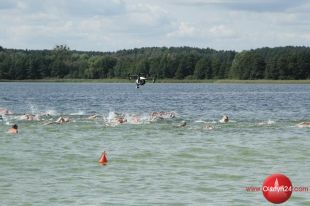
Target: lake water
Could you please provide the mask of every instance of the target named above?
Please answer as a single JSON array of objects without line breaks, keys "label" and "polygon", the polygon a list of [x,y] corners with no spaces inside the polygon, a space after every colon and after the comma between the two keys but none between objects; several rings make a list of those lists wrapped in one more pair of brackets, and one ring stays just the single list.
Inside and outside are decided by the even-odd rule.
[{"label": "lake water", "polygon": [[[139,89],[133,84],[54,83],[0,83],[0,107],[9,109],[13,114],[4,116],[0,123],[0,205],[237,205],[270,205],[260,192],[247,192],[244,187],[253,186],[260,187],[267,176],[274,173],[283,173],[290,178],[294,186],[310,187],[310,127],[301,128],[295,125],[303,121],[310,121],[310,85],[208,84],[147,84]],[[310,205],[310,192],[293,192],[292,196],[284,205]],[[40,114],[39,121],[20,120],[23,113]],[[112,122],[116,112],[128,119],[126,123],[117,125]],[[70,117],[70,123],[44,125],[55,120],[60,116]],[[19,134],[13,135],[6,132],[9,127],[15,123],[19,125]],[[102,151],[107,151],[108,164],[103,166],[98,163]],[[152,119],[151,112],[167,112],[163,118]],[[218,121],[224,115],[228,115],[230,120],[226,125]],[[86,119],[95,112],[99,117],[95,119]],[[177,127],[186,120],[186,127]]]}]

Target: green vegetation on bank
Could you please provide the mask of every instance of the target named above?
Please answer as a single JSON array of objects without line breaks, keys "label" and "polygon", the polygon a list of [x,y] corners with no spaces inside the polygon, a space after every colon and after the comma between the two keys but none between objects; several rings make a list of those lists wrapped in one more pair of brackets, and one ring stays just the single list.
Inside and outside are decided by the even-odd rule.
[{"label": "green vegetation on bank", "polygon": [[[310,79],[304,80],[263,80],[265,79],[259,80],[246,80],[224,79],[189,79],[159,79],[155,82],[158,83],[211,83],[232,84],[310,84]],[[0,80],[0,82],[27,82],[38,83],[42,82],[63,83],[133,83],[133,80],[128,80],[127,78],[123,79],[117,78],[113,78],[111,79],[36,79],[14,80]]]},{"label": "green vegetation on bank", "polygon": [[162,83],[218,83],[237,84],[310,84],[310,79],[304,80],[263,80],[265,79],[259,80],[245,80],[225,79],[219,79],[217,80],[213,79],[193,80],[189,80],[183,79],[185,80],[169,79],[162,79],[157,82]]},{"label": "green vegetation on bank", "polygon": [[90,52],[70,50],[66,45],[60,45],[51,50],[29,50],[7,49],[0,47],[0,79],[7,80],[14,80],[76,82],[130,82],[126,79],[129,73],[134,74],[140,73],[157,76],[159,82],[193,82],[248,83],[240,80],[256,80],[249,83],[275,83],[268,80],[286,80],[282,83],[301,83],[292,80],[304,80],[308,84],[310,77],[310,47],[289,47],[263,48],[252,50],[239,52],[233,51],[217,51],[209,48],[205,49],[186,47],[157,47],[126,50],[122,50],[115,52]]}]

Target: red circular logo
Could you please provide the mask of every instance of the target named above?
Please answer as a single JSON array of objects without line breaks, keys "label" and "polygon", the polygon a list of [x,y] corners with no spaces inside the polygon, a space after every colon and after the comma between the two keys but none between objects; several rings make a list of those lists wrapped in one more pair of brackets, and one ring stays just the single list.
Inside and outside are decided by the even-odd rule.
[{"label": "red circular logo", "polygon": [[263,187],[262,189],[264,197],[270,202],[272,203],[279,204],[284,202],[288,200],[290,197],[292,193],[292,184],[289,178],[286,176],[282,174],[274,174],[269,176],[264,180]]}]

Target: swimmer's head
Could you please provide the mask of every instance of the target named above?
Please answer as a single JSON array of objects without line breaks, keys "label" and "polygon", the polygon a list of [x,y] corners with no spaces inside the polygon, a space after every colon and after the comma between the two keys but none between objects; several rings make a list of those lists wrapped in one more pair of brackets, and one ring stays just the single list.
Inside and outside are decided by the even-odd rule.
[{"label": "swimmer's head", "polygon": [[220,121],[222,123],[227,123],[229,120],[228,116],[226,115],[224,115]]},{"label": "swimmer's head", "polygon": [[117,123],[117,124],[121,124],[127,122],[127,121],[128,120],[123,117],[116,117],[113,121]]},{"label": "swimmer's head", "polygon": [[186,121],[182,121],[180,125],[180,127],[185,127],[187,125]]},{"label": "swimmer's head", "polygon": [[224,122],[228,122],[229,120],[228,116],[224,115],[223,118]]},{"label": "swimmer's head", "polygon": [[14,124],[12,127],[12,128],[17,130],[18,128],[17,124]]}]

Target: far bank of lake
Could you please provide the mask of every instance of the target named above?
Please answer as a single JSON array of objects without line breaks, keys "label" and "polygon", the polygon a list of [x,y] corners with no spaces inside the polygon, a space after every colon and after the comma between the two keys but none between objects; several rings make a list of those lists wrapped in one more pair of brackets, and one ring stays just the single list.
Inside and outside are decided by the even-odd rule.
[{"label": "far bank of lake", "polygon": [[[159,79],[155,82],[158,83],[220,83],[227,84],[225,83],[240,84],[310,84],[310,79],[304,80],[268,80],[264,79],[258,80],[247,80],[225,79],[204,79],[200,80],[194,79]],[[53,82],[74,83],[130,83],[131,81],[133,84],[135,80],[131,80],[118,78],[112,78],[108,79],[42,79],[20,80],[8,80],[0,79],[0,82]],[[148,83],[152,83],[151,79]]]}]

